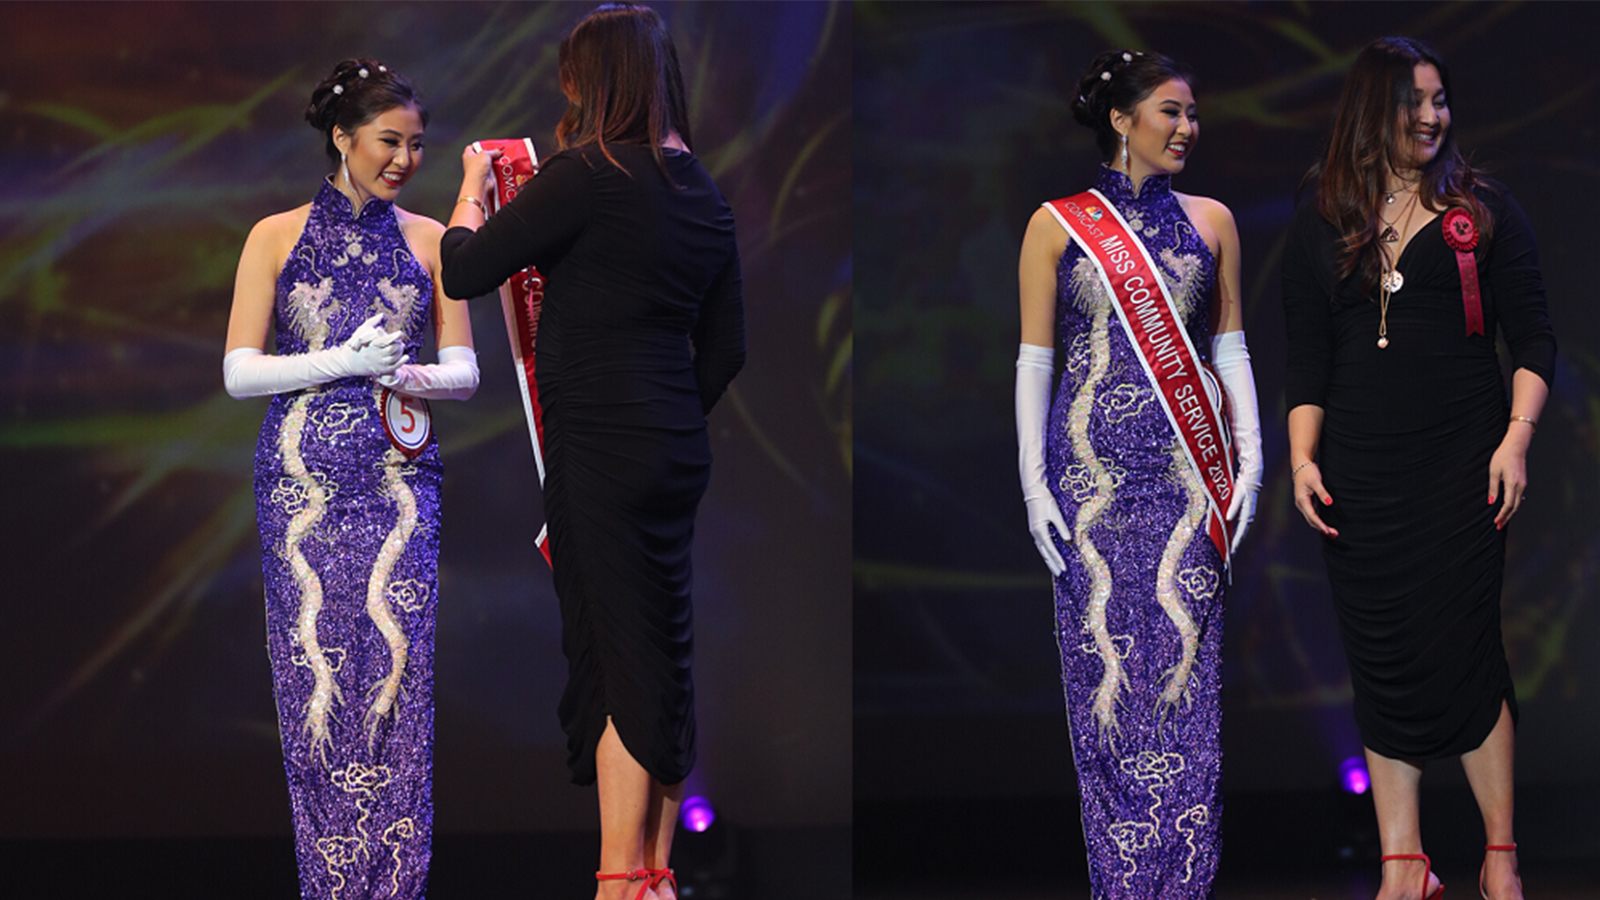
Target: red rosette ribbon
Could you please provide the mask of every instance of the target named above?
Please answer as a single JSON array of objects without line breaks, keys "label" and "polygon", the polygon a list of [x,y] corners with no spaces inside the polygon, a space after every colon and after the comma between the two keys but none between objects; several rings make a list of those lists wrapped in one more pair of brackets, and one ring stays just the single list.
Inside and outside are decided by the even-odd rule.
[{"label": "red rosette ribbon", "polygon": [[1443,230],[1446,243],[1455,251],[1459,253],[1472,251],[1476,248],[1479,238],[1479,233],[1470,213],[1459,207],[1448,210],[1443,219]]},{"label": "red rosette ribbon", "polygon": [[1450,210],[1443,216],[1442,229],[1445,242],[1455,252],[1461,281],[1465,322],[1467,335],[1484,335],[1482,307],[1476,260],[1473,251],[1479,242],[1479,232],[1471,215],[1467,210],[1458,207]]}]

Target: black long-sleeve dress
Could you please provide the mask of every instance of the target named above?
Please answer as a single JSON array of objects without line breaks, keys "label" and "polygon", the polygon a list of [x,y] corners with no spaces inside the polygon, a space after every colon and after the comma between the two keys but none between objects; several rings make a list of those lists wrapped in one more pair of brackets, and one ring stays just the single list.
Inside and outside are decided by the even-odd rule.
[{"label": "black long-sleeve dress", "polygon": [[547,280],[535,351],[546,448],[544,498],[554,583],[560,601],[569,680],[559,708],[575,784],[595,780],[595,750],[609,715],[629,752],[656,780],[672,785],[686,778],[695,760],[689,555],[696,509],[708,483],[711,459],[705,417],[744,362],[741,277],[731,208],[692,154],[667,152],[668,183],[645,145],[607,144],[623,171],[591,144],[554,154],[513,200],[476,232],[452,227],[442,239],[443,285],[448,297],[470,298],[491,292],[515,272],[533,264]]},{"label": "black long-sleeve dress", "polygon": [[1319,467],[1333,504],[1318,513],[1340,536],[1324,540],[1324,553],[1354,688],[1354,713],[1365,746],[1389,758],[1424,760],[1460,754],[1480,746],[1498,719],[1503,700],[1516,715],[1515,695],[1501,640],[1500,606],[1505,534],[1493,525],[1500,504],[1488,505],[1488,463],[1507,430],[1509,406],[1494,339],[1498,327],[1510,348],[1513,366],[1552,380],[1555,349],[1532,230],[1518,204],[1504,190],[1477,190],[1492,219],[1492,237],[1476,249],[1485,334],[1468,336],[1456,253],[1444,242],[1441,214],[1410,241],[1397,263],[1405,284],[1389,300],[1387,348],[1377,347],[1380,309],[1355,275],[1335,285],[1335,228],[1318,214],[1314,197],[1300,206],[1291,229],[1283,263],[1284,302],[1289,336],[1287,408],[1308,404],[1324,408]]}]

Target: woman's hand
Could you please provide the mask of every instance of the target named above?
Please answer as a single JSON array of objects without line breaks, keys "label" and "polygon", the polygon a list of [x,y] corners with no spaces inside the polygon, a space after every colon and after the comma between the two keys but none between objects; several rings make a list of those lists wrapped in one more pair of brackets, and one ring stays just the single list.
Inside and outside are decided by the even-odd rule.
[{"label": "woman's hand", "polygon": [[360,325],[337,350],[341,353],[340,361],[350,376],[378,377],[392,373],[404,362],[404,331],[386,332],[379,326],[385,317],[380,313],[374,315]]},{"label": "woman's hand", "polygon": [[1330,506],[1333,500],[1323,485],[1319,468],[1315,462],[1306,462],[1293,474],[1294,499],[1295,505],[1309,525],[1327,537],[1338,538],[1338,532],[1324,523],[1318,514],[1315,501],[1319,501],[1324,506]]},{"label": "woman's hand", "polygon": [[1072,537],[1061,511],[1046,483],[1045,443],[1044,435],[1051,397],[1054,351],[1051,347],[1021,343],[1018,349],[1015,407],[1019,452],[1018,460],[1020,484],[1027,508],[1029,530],[1040,554],[1053,576],[1060,576],[1065,570],[1065,564],[1055,546],[1050,528],[1064,541],[1070,542]]},{"label": "woman's hand", "polygon": [[1502,488],[1504,501],[1494,521],[1498,530],[1502,528],[1518,510],[1526,493],[1526,456],[1531,429],[1518,422],[1513,422],[1506,436],[1491,458],[1489,470],[1489,488],[1488,503],[1492,505],[1501,498]]},{"label": "woman's hand", "polygon": [[475,197],[484,202],[488,201],[493,186],[492,179],[493,162],[501,156],[501,151],[493,149],[477,152],[470,143],[462,152],[463,178],[460,196]]},{"label": "woman's hand", "polygon": [[1052,576],[1059,577],[1065,570],[1065,564],[1052,539],[1051,530],[1052,525],[1056,534],[1065,542],[1071,543],[1071,533],[1054,498],[1046,492],[1025,498],[1030,533],[1041,556]]},{"label": "woman's hand", "polygon": [[1230,546],[1230,553],[1236,554],[1254,518],[1260,489],[1259,485],[1239,478],[1235,483],[1235,493],[1224,517],[1226,521],[1234,524],[1234,530]]}]

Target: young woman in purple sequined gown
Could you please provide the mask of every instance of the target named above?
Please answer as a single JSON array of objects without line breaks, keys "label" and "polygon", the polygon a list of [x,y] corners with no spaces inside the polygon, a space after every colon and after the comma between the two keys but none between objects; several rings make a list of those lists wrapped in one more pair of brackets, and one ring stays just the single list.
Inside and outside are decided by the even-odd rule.
[{"label": "young woman in purple sequined gown", "polygon": [[[268,644],[295,829],[302,897],[332,900],[422,897],[426,882],[431,839],[432,661],[442,471],[438,445],[424,425],[427,399],[467,399],[478,377],[465,307],[437,293],[440,223],[401,210],[392,203],[420,162],[426,114],[409,83],[372,60],[346,60],[313,93],[306,118],[327,137],[327,152],[337,167],[310,204],[263,220],[253,228],[240,259],[224,363],[225,383],[235,397],[272,395],[255,456],[255,483],[267,606]],[[440,363],[413,366],[428,327],[435,328]],[[276,330],[276,355],[263,353],[269,326]],[[412,400],[386,403],[392,391]]]},{"label": "young woman in purple sequined gown", "polygon": [[[1022,328],[1018,365],[1017,408],[1022,484],[1034,539],[1055,577],[1056,633],[1094,898],[1208,898],[1220,850],[1220,661],[1226,561],[1207,531],[1208,498],[1117,315],[1094,264],[1043,208],[1030,221],[1019,262]],[[1255,393],[1241,328],[1238,237],[1231,215],[1220,202],[1173,192],[1169,178],[1182,170],[1199,131],[1189,74],[1161,54],[1114,51],[1098,57],[1083,79],[1073,113],[1095,132],[1104,159],[1095,187],[1115,206],[1152,257],[1200,361],[1214,366],[1227,396],[1239,475],[1227,514],[1236,548],[1251,519],[1262,470]],[[1059,386],[1050,399],[1056,346],[1065,357]]]}]

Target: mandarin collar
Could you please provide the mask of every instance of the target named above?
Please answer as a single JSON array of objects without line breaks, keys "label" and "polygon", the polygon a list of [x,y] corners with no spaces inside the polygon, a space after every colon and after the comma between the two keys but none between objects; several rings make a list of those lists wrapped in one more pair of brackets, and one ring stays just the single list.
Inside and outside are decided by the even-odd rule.
[{"label": "mandarin collar", "polygon": [[365,200],[358,215],[350,198],[334,186],[330,176],[326,176],[318,197],[319,205],[334,212],[343,219],[354,221],[369,220],[375,216],[382,216],[388,213],[393,204],[389,201],[374,196]]},{"label": "mandarin collar", "polygon": [[1095,187],[1111,201],[1119,205],[1137,202],[1147,202],[1163,196],[1170,197],[1172,193],[1171,186],[1171,175],[1166,173],[1153,174],[1145,178],[1136,197],[1131,180],[1126,174],[1102,163]]}]

